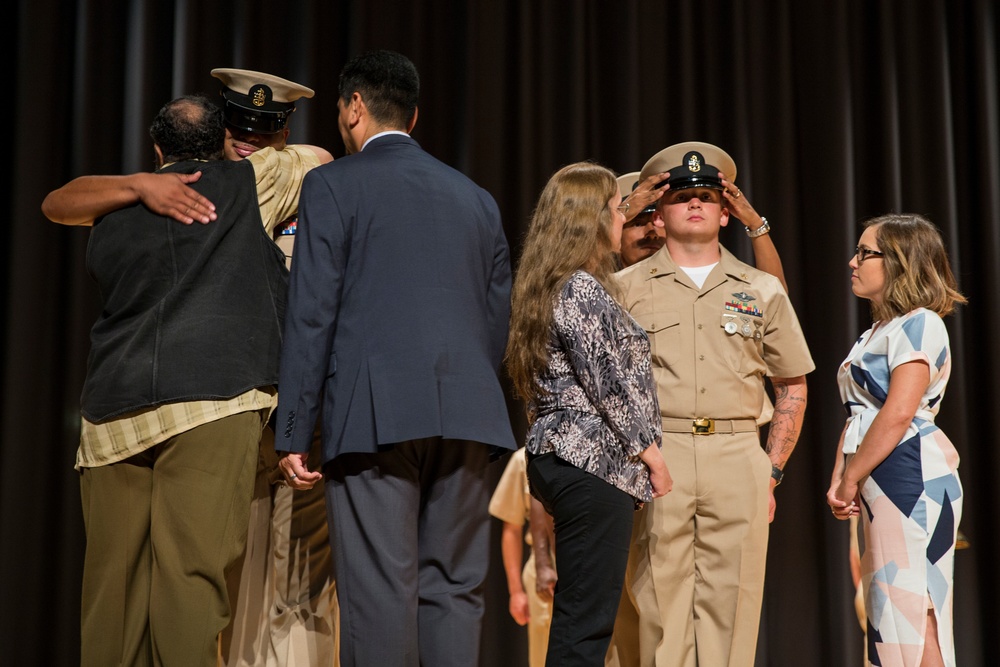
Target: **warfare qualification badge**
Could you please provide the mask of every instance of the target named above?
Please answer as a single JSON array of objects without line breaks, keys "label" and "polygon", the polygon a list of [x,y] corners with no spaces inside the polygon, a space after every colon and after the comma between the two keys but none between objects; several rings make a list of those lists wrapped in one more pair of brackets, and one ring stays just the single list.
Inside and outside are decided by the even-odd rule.
[{"label": "warfare qualification badge", "polygon": [[737,313],[754,318],[763,318],[763,313],[756,305],[751,302],[756,300],[756,297],[741,291],[741,292],[731,294],[733,299],[725,302],[724,306],[725,310]]}]

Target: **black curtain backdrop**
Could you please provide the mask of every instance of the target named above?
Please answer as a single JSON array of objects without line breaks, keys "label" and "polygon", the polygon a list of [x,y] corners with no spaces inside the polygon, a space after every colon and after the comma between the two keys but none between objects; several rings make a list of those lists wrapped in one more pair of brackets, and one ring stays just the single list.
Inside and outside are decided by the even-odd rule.
[{"label": "black curtain backdrop", "polygon": [[[158,107],[178,94],[218,91],[212,67],[262,69],[307,84],[318,92],[294,114],[291,138],[344,154],[336,123],[337,74],[348,58],[371,47],[389,48],[409,55],[423,76],[420,113],[414,136],[430,153],[468,174],[498,199],[515,259],[535,199],[551,172],[570,162],[591,158],[621,173],[639,169],[649,156],[671,143],[697,139],[729,150],[739,166],[738,184],[773,227],[794,302],[818,367],[809,377],[810,400],[803,433],[779,491],[771,541],[758,666],[841,666],[861,664],[861,633],[853,613],[846,524],[833,520],[823,500],[843,416],[834,379],[837,366],[869,321],[867,306],[851,296],[847,264],[865,218],[891,211],[923,212],[941,227],[968,304],[948,320],[955,368],[939,422],[959,448],[966,503],[961,528],[972,544],[956,556],[955,622],[958,663],[964,667],[997,665],[998,532],[996,483],[1000,462],[992,429],[1000,395],[1000,354],[992,341],[1000,329],[1000,112],[998,94],[998,6],[991,0],[655,0],[364,0],[266,2],[262,0],[21,0],[4,12],[14,67],[6,73],[4,103],[13,154],[3,186],[9,221],[0,304],[0,665],[70,665],[78,663],[80,578],[85,543],[74,458],[78,437],[78,400],[98,298],[83,265],[88,232],[49,223],[38,208],[46,193],[80,174],[147,171],[153,163],[147,128]],[[496,525],[483,650],[485,667],[525,665],[526,637],[509,616]],[[722,234],[726,246],[749,262],[749,242],[737,223]],[[511,401],[511,418],[518,435],[525,431],[521,406]]]}]

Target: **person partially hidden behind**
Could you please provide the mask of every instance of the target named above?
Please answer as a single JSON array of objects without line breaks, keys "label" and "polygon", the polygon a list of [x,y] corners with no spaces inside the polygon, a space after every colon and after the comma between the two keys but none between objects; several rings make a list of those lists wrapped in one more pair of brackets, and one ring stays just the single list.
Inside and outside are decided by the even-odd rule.
[{"label": "person partially hidden behind", "polygon": [[[520,625],[528,627],[528,637],[529,667],[544,667],[551,621],[551,594],[543,597],[536,587],[536,559],[533,532],[530,528],[533,509],[544,512],[537,500],[530,495],[526,470],[525,450],[523,446],[511,454],[489,503],[489,513],[503,522],[501,538],[501,555],[508,585],[509,609],[512,618]],[[548,562],[554,564],[551,541],[546,541],[544,548],[547,552]],[[528,545],[531,550],[525,562],[523,544]]]},{"label": "person partially hidden behind", "polygon": [[[230,595],[236,601],[232,621],[223,633],[220,642],[220,667],[336,667],[339,663],[337,602],[326,516],[324,485],[321,478],[311,489],[294,490],[286,484],[277,467],[273,429],[270,423],[263,433],[245,558],[241,567],[230,579]],[[290,124],[300,99],[314,97],[313,89],[268,73],[232,68],[215,68],[210,73],[223,84],[221,94],[226,124],[225,159],[242,160],[265,148],[286,149]],[[286,267],[291,267],[297,223],[297,214],[273,227],[272,237],[285,256]],[[321,455],[318,428],[311,449],[311,458],[317,466]],[[259,91],[263,89],[271,95],[262,105]]]},{"label": "person partially hidden behind", "polygon": [[[91,347],[81,401],[81,441],[77,456],[87,543],[84,565],[81,622],[81,664],[159,664],[209,667],[216,665],[219,635],[231,616],[225,576],[237,564],[244,549],[261,432],[274,405],[286,276],[280,252],[267,235],[271,228],[295,212],[304,171],[330,156],[325,150],[304,146],[262,151],[243,162],[223,161],[224,127],[221,108],[202,96],[185,96],[162,107],[150,127],[159,173],[174,175],[182,195],[192,183],[196,196],[166,205],[162,216],[143,203],[134,184],[148,176],[84,176],[48,194],[42,212],[55,223],[93,225],[86,263],[101,292],[102,311],[91,332]],[[212,225],[178,225],[175,221],[213,219]]]},{"label": "person partially hidden behind", "polygon": [[[626,268],[653,255],[662,248],[666,240],[666,232],[662,217],[656,216],[656,203],[669,188],[668,173],[649,174],[640,182],[641,171],[627,173],[617,177],[620,190],[629,205],[622,233],[621,249],[619,255],[621,268]],[[750,241],[756,267],[778,278],[787,293],[788,289],[779,254],[770,234],[771,228],[770,223],[754,209],[745,195],[720,172],[718,176],[723,187],[722,196],[732,216],[743,224]]]}]

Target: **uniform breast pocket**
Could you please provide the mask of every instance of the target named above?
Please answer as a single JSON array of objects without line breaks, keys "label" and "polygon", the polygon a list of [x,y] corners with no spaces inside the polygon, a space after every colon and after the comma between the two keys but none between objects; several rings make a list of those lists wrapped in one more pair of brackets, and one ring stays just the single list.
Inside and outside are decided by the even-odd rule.
[{"label": "uniform breast pocket", "polygon": [[725,333],[727,344],[724,349],[724,356],[732,368],[737,371],[744,370],[754,358],[760,358],[763,338],[763,321],[755,318],[725,313],[721,317],[720,325]]},{"label": "uniform breast pocket", "polygon": [[654,366],[665,367],[674,364],[679,360],[681,353],[680,319],[677,311],[658,311],[653,313],[633,314],[633,318],[645,330],[650,341],[652,361]]}]

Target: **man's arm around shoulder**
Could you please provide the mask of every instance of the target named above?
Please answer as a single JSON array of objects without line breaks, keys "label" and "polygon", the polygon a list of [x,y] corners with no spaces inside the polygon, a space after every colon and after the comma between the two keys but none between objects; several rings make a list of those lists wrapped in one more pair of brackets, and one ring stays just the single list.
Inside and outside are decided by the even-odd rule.
[{"label": "man's arm around shoulder", "polygon": [[204,224],[216,219],[214,204],[189,186],[200,179],[201,171],[189,174],[173,173],[139,173],[121,176],[82,176],[49,193],[43,201],[41,208],[44,215],[53,222],[74,226],[92,226],[95,220],[106,214],[141,202],[153,212],[173,219],[184,224],[190,224],[196,221]]}]

